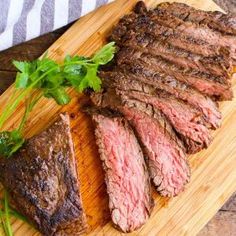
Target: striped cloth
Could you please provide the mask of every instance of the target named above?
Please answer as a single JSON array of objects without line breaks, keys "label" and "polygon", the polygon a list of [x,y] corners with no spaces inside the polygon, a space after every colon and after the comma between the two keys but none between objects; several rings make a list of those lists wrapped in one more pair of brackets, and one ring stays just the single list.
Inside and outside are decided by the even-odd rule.
[{"label": "striped cloth", "polygon": [[43,34],[50,32],[67,24],[75,20],[91,11],[100,6],[114,0],[0,0],[0,51],[15,45],[31,39]]}]

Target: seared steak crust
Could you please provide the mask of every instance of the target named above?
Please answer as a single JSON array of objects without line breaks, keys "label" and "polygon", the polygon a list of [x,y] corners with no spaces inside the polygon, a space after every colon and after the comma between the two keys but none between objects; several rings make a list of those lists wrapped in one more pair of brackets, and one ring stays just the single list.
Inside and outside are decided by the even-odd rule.
[{"label": "seared steak crust", "polygon": [[128,32],[131,31],[143,33],[147,33],[151,35],[155,38],[159,38],[163,41],[168,41],[169,44],[178,48],[189,51],[189,52],[198,54],[203,56],[210,57],[220,55],[224,53],[226,57],[230,53],[227,47],[221,47],[223,46],[209,44],[207,41],[192,37],[181,32],[176,31],[173,29],[155,22],[150,23],[148,18],[144,16],[137,17],[132,12],[131,14],[121,19],[120,23],[115,27],[110,38],[119,44]]},{"label": "seared steak crust", "polygon": [[149,15],[150,19],[161,24],[168,27],[173,28],[178,32],[181,32],[190,37],[201,40],[206,41],[210,44],[215,45],[219,45],[221,46],[230,48],[231,53],[233,58],[235,59],[236,55],[236,38],[233,36],[228,35],[224,35],[217,31],[213,30],[211,30],[208,26],[195,23],[196,22],[186,22],[172,15],[166,10],[157,8],[157,9],[153,11],[149,11]]},{"label": "seared steak crust", "polygon": [[214,30],[218,31],[224,34],[236,35],[236,17],[230,14],[225,14],[221,12],[217,11],[212,12],[210,11],[205,11],[197,9],[194,8],[183,3],[170,3],[166,2],[158,5],[157,9],[164,9],[166,10],[171,14],[185,21],[195,22],[196,23],[206,25]]},{"label": "seared steak crust", "polygon": [[134,64],[144,68],[148,68],[153,73],[166,73],[166,74],[174,77],[178,80],[192,87],[209,96],[214,97],[221,100],[231,100],[233,96],[231,85],[231,81],[225,80],[222,76],[218,76],[191,69],[186,69],[175,64],[167,60],[160,57],[156,57],[130,48],[124,48],[118,52],[117,57],[117,63],[119,66],[123,64]]},{"label": "seared steak crust", "polygon": [[197,53],[190,52],[185,49],[177,47],[168,42],[165,38],[161,37],[154,37],[151,35],[144,32],[135,32],[131,30],[126,32],[125,36],[120,41],[116,41],[117,44],[123,47],[124,46],[132,48],[140,51],[144,53],[148,53],[154,56],[158,56],[171,62],[181,66],[187,69],[190,68],[201,71],[207,73],[211,73],[215,75],[221,76],[227,80],[231,79],[228,73],[232,70],[232,66],[229,62],[229,57],[227,52],[225,53],[217,54],[209,56],[203,56]]},{"label": "seared steak crust", "polygon": [[28,218],[31,223],[44,235],[78,235],[86,230],[85,217],[82,206],[79,183],[77,173],[72,140],[70,132],[69,119],[69,115],[60,115],[60,119],[57,121],[45,131],[38,135],[33,137],[27,141],[23,148],[8,159],[0,158],[0,179],[4,186],[9,191],[16,209]]},{"label": "seared steak crust", "polygon": [[137,140],[131,128],[125,119],[120,116],[112,115],[104,109],[100,110],[93,109],[89,111],[95,123],[96,127],[95,133],[101,159],[103,162],[103,166],[105,171],[107,190],[109,197],[109,204],[112,220],[116,227],[117,227],[124,232],[129,232],[140,228],[150,216],[153,205],[153,201],[151,196],[151,192],[149,177],[142,152]]},{"label": "seared steak crust", "polygon": [[[222,50],[226,52],[229,48],[232,58],[230,56],[229,59],[233,59],[235,65],[236,51],[236,42],[235,35],[222,34],[222,33],[214,29],[210,29],[206,24],[201,24],[196,21],[185,21],[180,18],[176,17],[174,11],[170,12],[164,8],[157,8],[157,9],[148,11],[142,14],[135,14],[134,12],[122,20],[114,30],[111,39],[117,42],[126,34],[128,30],[133,30],[136,32],[145,32],[158,37],[162,37],[167,39],[169,43],[174,44],[178,47],[189,50],[194,53],[197,53],[205,55],[215,55],[215,53],[222,53]],[[227,20],[229,24],[234,25],[235,19],[234,17],[228,15]]]}]

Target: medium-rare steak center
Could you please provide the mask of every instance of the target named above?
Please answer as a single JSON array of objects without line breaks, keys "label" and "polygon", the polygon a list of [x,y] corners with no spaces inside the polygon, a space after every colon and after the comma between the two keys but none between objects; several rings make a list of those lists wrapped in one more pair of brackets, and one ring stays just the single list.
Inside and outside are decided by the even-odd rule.
[{"label": "medium-rare steak center", "polygon": [[94,110],[89,110],[90,113],[95,123],[96,127],[95,133],[100,155],[103,162],[103,166],[105,171],[107,190],[109,197],[109,206],[113,223],[124,232],[129,232],[140,228],[146,221],[149,217],[153,206],[153,201],[151,196],[149,176],[147,170],[142,151],[134,134],[133,131],[126,120],[122,117],[111,114],[105,110],[100,111]]}]

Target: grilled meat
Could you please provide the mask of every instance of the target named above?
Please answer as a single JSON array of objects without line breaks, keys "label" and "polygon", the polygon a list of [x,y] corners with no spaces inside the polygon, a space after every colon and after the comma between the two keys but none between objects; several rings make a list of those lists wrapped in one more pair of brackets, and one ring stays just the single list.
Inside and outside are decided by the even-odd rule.
[{"label": "grilled meat", "polygon": [[26,216],[33,225],[44,235],[78,235],[86,230],[86,222],[81,200],[79,183],[76,166],[72,139],[70,131],[69,116],[61,114],[59,119],[55,123],[42,133],[33,137],[26,142],[22,149],[21,149],[10,158],[0,158],[0,180],[11,195],[14,205],[19,212]]},{"label": "grilled meat", "polygon": [[132,48],[124,48],[118,52],[117,57],[117,63],[119,66],[123,64],[128,64],[128,65],[132,64],[137,65],[141,67],[147,68],[154,73],[166,73],[166,74],[174,77],[178,80],[198,90],[202,93],[211,97],[214,97],[221,100],[231,100],[233,96],[231,86],[231,82],[227,80],[223,77],[214,75],[191,69],[192,68],[186,69],[160,57],[156,57],[146,53],[142,53],[141,51],[130,49]]},{"label": "grilled meat", "polygon": [[152,106],[134,99],[123,99],[116,94],[114,89],[107,92],[93,95],[92,99],[95,105],[112,109],[120,112],[130,123],[134,129],[137,136],[143,148],[150,175],[157,190],[162,196],[175,196],[184,189],[184,185],[189,181],[190,173],[185,154],[185,149],[182,143],[163,114],[159,112]]},{"label": "grilled meat", "polygon": [[[235,65],[236,53],[236,40],[235,35],[222,34],[218,31],[210,29],[207,25],[192,21],[185,21],[175,16],[176,13],[171,13],[166,9],[156,7],[157,9],[148,11],[144,14],[137,14],[133,12],[129,15],[123,18],[114,30],[110,38],[118,43],[126,33],[130,30],[137,32],[145,32],[162,39],[175,46],[193,52],[191,53],[200,54],[206,56],[211,56],[224,53],[229,56],[229,60]],[[228,24],[234,25],[235,18],[227,15]],[[177,10],[172,12],[178,12]]]},{"label": "grilled meat", "polygon": [[232,65],[229,62],[229,58],[227,52],[225,53],[217,54],[209,56],[203,56],[199,54],[188,51],[182,48],[177,47],[168,42],[165,38],[161,37],[155,37],[151,35],[144,32],[135,32],[130,29],[120,41],[116,41],[117,44],[122,46],[129,47],[154,56],[159,56],[164,59],[176,64],[187,69],[191,68],[197,70],[207,73],[211,73],[215,75],[221,76],[225,78],[226,81],[230,79],[229,73],[232,69]]},{"label": "grilled meat", "polygon": [[221,12],[217,11],[213,12],[196,9],[183,3],[170,3],[166,2],[158,5],[158,9],[165,9],[171,14],[185,21],[197,23],[201,25],[206,25],[210,28],[214,30],[218,31],[224,34],[235,35],[236,35],[236,17],[230,14],[225,14]]},{"label": "grilled meat", "polygon": [[[149,86],[159,89],[163,90],[186,102],[202,112],[205,120],[211,128],[218,128],[220,125],[221,115],[219,111],[216,103],[212,101],[209,97],[205,96],[196,90],[182,82],[175,79],[175,77],[167,75],[164,73],[153,73],[149,70],[143,67],[139,67],[138,64],[134,65],[119,67],[113,70],[114,71],[103,72],[99,73],[105,87],[115,87],[120,88],[124,90],[140,90],[140,88],[144,87],[143,90],[151,89],[154,94],[156,89],[153,89]],[[151,86],[144,85],[146,84]]]},{"label": "grilled meat", "polygon": [[[111,33],[110,40],[115,41],[118,46],[118,51],[112,63],[108,66],[103,67],[99,75],[103,83],[103,90],[99,93],[92,93],[91,98],[97,109],[109,109],[122,115],[123,129],[128,121],[131,125],[144,153],[150,176],[158,192],[164,196],[175,196],[183,190],[190,177],[190,172],[185,153],[195,153],[209,146],[212,140],[210,129],[217,129],[220,125],[221,117],[217,101],[233,99],[231,84],[233,69],[236,64],[236,18],[219,12],[206,12],[192,8],[184,4],[174,3],[162,3],[152,10],[148,10],[143,2],[138,2],[133,11],[128,15],[123,17]],[[110,140],[112,147],[106,147],[99,142],[102,147],[101,155],[103,160],[106,152],[105,159],[111,159],[109,150],[116,150],[113,147],[122,149],[119,153],[124,153],[123,149],[123,130],[118,131],[117,117],[113,118],[96,113],[97,125],[102,124],[98,140],[103,136]],[[113,133],[116,139],[122,139],[121,146],[115,144],[110,134],[110,129],[116,130]],[[125,141],[130,145],[125,147],[129,155],[133,150],[130,141]],[[109,167],[105,167],[106,172],[113,170]],[[116,173],[111,173],[112,177],[116,179]],[[126,232],[128,227],[121,229]],[[121,180],[126,174],[122,173]],[[133,216],[129,216],[129,222]],[[126,133],[131,129],[128,127]],[[141,218],[145,218],[142,213]]]},{"label": "grilled meat", "polygon": [[116,227],[117,227],[124,232],[129,232],[140,228],[146,221],[149,217],[153,206],[153,201],[151,195],[149,177],[142,152],[137,140],[131,128],[125,119],[120,116],[103,109],[90,109],[89,111],[95,123],[96,127],[95,133],[100,155],[103,162],[103,166],[105,171],[107,190],[109,197],[109,204],[112,220]]}]

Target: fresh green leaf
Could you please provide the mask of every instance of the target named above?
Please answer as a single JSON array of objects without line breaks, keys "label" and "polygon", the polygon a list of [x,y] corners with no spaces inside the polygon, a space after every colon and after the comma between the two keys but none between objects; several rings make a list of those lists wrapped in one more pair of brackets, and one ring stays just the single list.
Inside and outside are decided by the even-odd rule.
[{"label": "fresh green leaf", "polygon": [[[93,89],[94,91],[98,92],[101,88],[101,81],[99,77],[97,75],[97,67],[99,66],[95,65],[91,65],[87,66],[87,73],[84,79],[83,78],[84,83],[81,88],[82,89],[84,89],[80,91],[82,91],[87,87],[89,87]],[[86,80],[87,82],[84,81]]]},{"label": "fresh green leaf", "polygon": [[12,130],[14,131],[6,131],[0,132],[0,156],[3,156],[8,157],[12,155],[15,152],[23,145],[24,141],[24,140],[21,135],[17,130]]},{"label": "fresh green leaf", "polygon": [[89,87],[89,82],[87,78],[85,76],[85,79],[84,77],[77,88],[78,93],[79,92],[83,92],[85,89]]},{"label": "fresh green leaf", "polygon": [[95,92],[99,92],[101,89],[101,83],[102,83],[100,78],[98,76],[94,76],[93,79],[89,80],[89,87],[93,89]]},{"label": "fresh green leaf", "polygon": [[87,62],[85,61],[89,60],[89,58],[82,56],[78,56],[78,55],[71,57],[73,56],[67,55],[64,60],[64,63],[67,64],[71,62],[83,62],[81,61]]},{"label": "fresh green leaf", "polygon": [[73,74],[80,75],[82,72],[83,66],[79,64],[70,64],[64,67],[64,73],[69,74]]},{"label": "fresh green leaf", "polygon": [[21,72],[26,73],[28,73],[30,63],[28,62],[19,61],[13,60],[13,63],[16,68]]},{"label": "fresh green leaf", "polygon": [[62,86],[63,86],[64,82],[64,77],[62,73],[55,73],[53,72],[51,73],[46,76],[44,81],[42,82],[41,89],[48,88],[52,89],[55,88]]},{"label": "fresh green leaf", "polygon": [[69,103],[71,99],[70,98],[65,89],[66,88],[60,87],[57,88],[45,90],[45,94],[44,92],[45,97],[51,98],[56,99],[54,100],[58,103],[57,104],[61,105],[65,105]]},{"label": "fresh green leaf", "polygon": [[37,74],[38,71],[37,70],[38,60],[40,59],[35,59],[37,60],[32,60],[34,61],[30,62],[28,70],[29,75],[31,75],[36,72]]},{"label": "fresh green leaf", "polygon": [[79,75],[69,74],[65,75],[66,79],[65,87],[66,86],[73,87],[74,89],[78,91],[78,88],[83,78],[85,77],[86,73]]},{"label": "fresh green leaf", "polygon": [[18,88],[26,88],[27,86],[29,77],[27,73],[23,72],[24,73],[17,72],[16,80],[15,83],[15,87]]},{"label": "fresh green leaf", "polygon": [[92,61],[99,65],[104,65],[111,61],[113,59],[116,48],[115,47],[115,43],[113,42],[107,44],[96,53],[95,54],[92,59]]},{"label": "fresh green leaf", "polygon": [[84,66],[78,65],[72,66],[74,65],[69,65],[71,66],[66,66],[64,69],[64,75],[66,83],[67,86],[71,86],[75,89],[78,90],[78,88],[82,80],[85,76],[87,72],[87,70]]},{"label": "fresh green leaf", "polygon": [[60,67],[59,66],[56,62],[51,59],[47,58],[43,58],[45,59],[39,60],[37,62],[37,67],[39,68],[36,68],[42,72],[45,72],[53,68],[55,72],[59,72],[60,71]]}]

